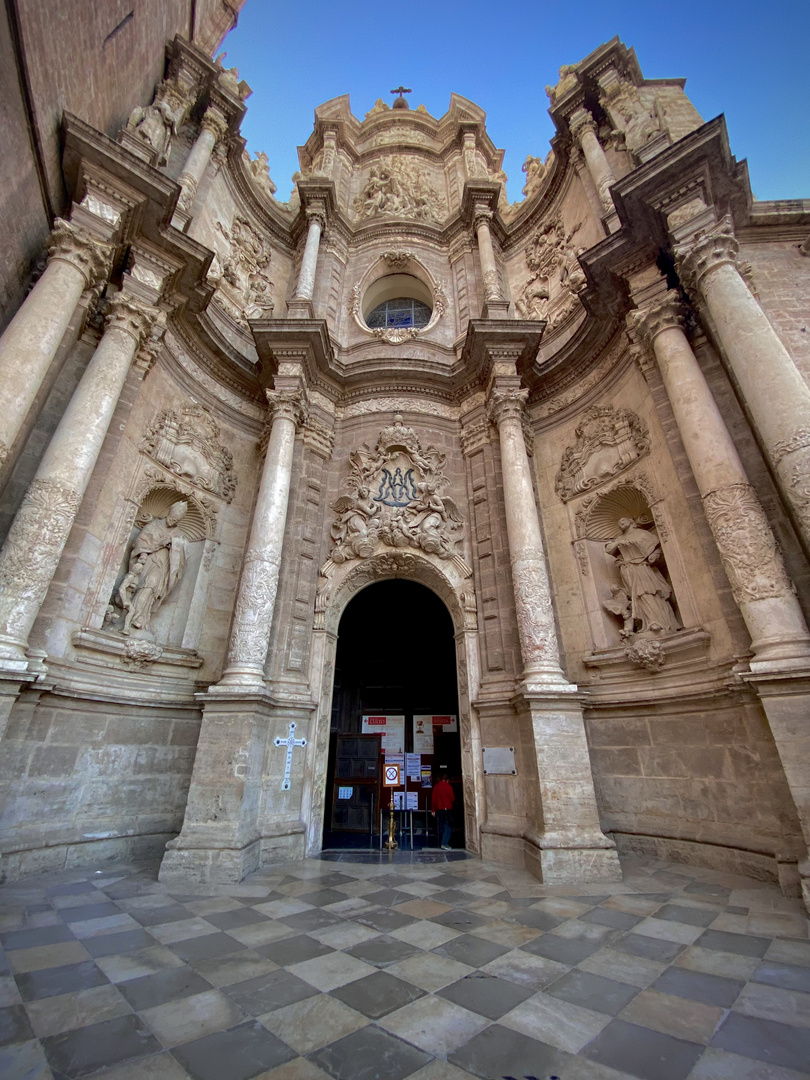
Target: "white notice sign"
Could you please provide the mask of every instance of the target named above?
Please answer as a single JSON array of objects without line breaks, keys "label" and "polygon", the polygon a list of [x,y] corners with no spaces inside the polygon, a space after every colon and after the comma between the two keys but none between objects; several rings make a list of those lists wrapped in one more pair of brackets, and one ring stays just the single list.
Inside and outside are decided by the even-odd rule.
[{"label": "white notice sign", "polygon": [[414,754],[433,754],[434,750],[433,733],[433,729],[430,716],[422,716],[413,716],[413,746]]},{"label": "white notice sign", "polygon": [[381,734],[381,748],[384,755],[404,753],[404,729],[405,719],[404,715],[363,715],[362,720],[362,734]]},{"label": "white notice sign", "polygon": [[494,774],[516,775],[515,763],[514,747],[483,747],[483,770],[485,775]]}]

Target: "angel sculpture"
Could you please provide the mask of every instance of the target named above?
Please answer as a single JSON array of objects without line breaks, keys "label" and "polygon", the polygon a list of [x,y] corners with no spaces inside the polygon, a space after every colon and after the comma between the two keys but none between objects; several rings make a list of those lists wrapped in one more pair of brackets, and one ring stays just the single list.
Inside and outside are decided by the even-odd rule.
[{"label": "angel sculpture", "polygon": [[377,547],[378,531],[372,519],[379,513],[379,505],[372,499],[370,489],[363,484],[356,488],[356,494],[340,496],[331,507],[338,515],[331,529],[331,535],[336,544],[331,556],[334,563],[340,563],[354,557],[369,557]]},{"label": "angel sculpture", "polygon": [[406,509],[405,529],[411,538],[412,543],[429,553],[437,555],[441,558],[451,558],[454,553],[454,547],[460,537],[459,526],[463,519],[454,500],[439,495],[435,482],[425,480],[417,484],[417,497]]}]

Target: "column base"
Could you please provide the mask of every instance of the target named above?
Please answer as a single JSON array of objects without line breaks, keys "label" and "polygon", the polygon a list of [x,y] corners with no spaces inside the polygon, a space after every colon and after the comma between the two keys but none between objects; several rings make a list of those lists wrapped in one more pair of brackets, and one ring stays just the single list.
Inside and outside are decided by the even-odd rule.
[{"label": "column base", "polygon": [[10,716],[11,711],[19,696],[23,687],[27,685],[30,680],[21,680],[17,678],[5,676],[0,669],[0,742],[4,737]]},{"label": "column base", "polygon": [[[616,848],[599,845],[592,847],[543,847],[543,836],[526,840],[524,851],[524,866],[539,880],[545,884],[591,883],[596,882],[621,882],[622,872]],[[601,837],[605,844],[610,844],[606,837]]]},{"label": "column base", "polygon": [[481,314],[481,318],[488,319],[506,319],[508,316],[509,302],[505,300],[489,300],[484,303]]},{"label": "column base", "polygon": [[236,884],[260,867],[261,843],[258,838],[241,848],[215,848],[176,846],[183,843],[182,837],[169,842],[157,877],[160,882],[173,887],[216,884]]},{"label": "column base", "polygon": [[287,313],[289,318],[311,319],[314,318],[314,312],[312,300],[304,298],[295,298],[288,301],[287,308]]}]

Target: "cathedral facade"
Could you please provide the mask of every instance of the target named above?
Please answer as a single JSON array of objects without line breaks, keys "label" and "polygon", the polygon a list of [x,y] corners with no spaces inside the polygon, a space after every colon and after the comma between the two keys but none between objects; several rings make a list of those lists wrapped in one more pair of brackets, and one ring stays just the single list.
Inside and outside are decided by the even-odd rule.
[{"label": "cathedral facade", "polygon": [[[810,353],[805,324],[810,288],[810,205],[753,200],[744,164],[732,157],[722,116],[704,123],[677,79],[645,80],[634,53],[616,39],[564,69],[548,94],[556,132],[546,159],[528,157],[523,200],[511,204],[481,106],[455,94],[439,119],[400,96],[357,119],[346,95],[318,106],[289,202],[279,200],[263,153],[251,160],[239,131],[251,87],[213,55],[239,5],[201,4],[189,29],[167,4],[169,42],[143,39],[154,81],[122,91],[111,77],[108,110],[65,94],[35,163],[49,235],[14,211],[20,188],[5,182],[7,324],[0,343],[0,464],[3,487],[0,587],[1,871],[6,877],[160,852],[165,882],[236,882],[259,867],[353,838],[383,843],[375,722],[405,734],[383,734],[380,752],[424,781],[440,757],[456,787],[456,842],[487,859],[529,867],[542,882],[618,880],[620,852],[639,853],[751,874],[810,900],[810,576]],[[26,98],[35,122],[59,96],[44,85]]]}]

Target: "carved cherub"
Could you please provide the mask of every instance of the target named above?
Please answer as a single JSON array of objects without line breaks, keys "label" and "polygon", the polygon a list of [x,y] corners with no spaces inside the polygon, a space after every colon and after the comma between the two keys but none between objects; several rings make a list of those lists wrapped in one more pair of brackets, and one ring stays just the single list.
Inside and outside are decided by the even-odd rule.
[{"label": "carved cherub", "polygon": [[373,553],[379,535],[371,520],[379,513],[380,507],[373,499],[369,488],[365,485],[358,485],[355,494],[341,496],[330,506],[338,515],[332,526],[331,533],[335,546],[331,557],[334,562],[339,563],[354,556],[365,557]]}]

